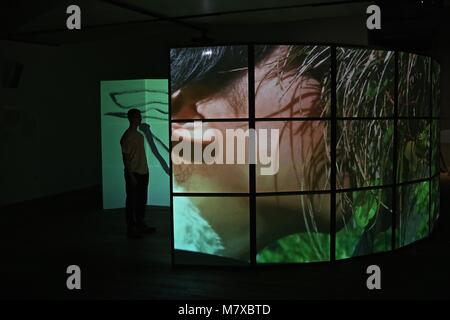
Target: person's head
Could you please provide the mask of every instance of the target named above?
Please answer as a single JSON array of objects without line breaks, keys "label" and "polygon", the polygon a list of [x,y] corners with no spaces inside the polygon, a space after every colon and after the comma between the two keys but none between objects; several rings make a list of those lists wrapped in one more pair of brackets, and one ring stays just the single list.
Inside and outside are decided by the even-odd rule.
[{"label": "person's head", "polygon": [[140,110],[133,108],[134,109],[130,109],[127,114],[130,125],[130,126],[137,127],[141,124],[142,118]]}]

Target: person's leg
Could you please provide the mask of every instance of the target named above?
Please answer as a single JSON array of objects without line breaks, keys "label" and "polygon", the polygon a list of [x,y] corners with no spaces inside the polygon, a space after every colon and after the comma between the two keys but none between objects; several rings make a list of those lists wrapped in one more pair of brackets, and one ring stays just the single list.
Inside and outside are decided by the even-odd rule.
[{"label": "person's leg", "polygon": [[144,222],[145,216],[145,212],[147,201],[148,191],[148,183],[149,175],[139,175],[141,174],[137,175],[138,179],[137,205],[136,210],[136,220],[137,224],[143,224]]},{"label": "person's leg", "polygon": [[137,200],[137,187],[132,185],[129,175],[125,172],[126,192],[126,217],[127,229],[127,233],[129,237],[138,237],[138,231],[136,227],[136,221],[135,216]]},{"label": "person's leg", "polygon": [[139,175],[139,202],[136,213],[136,218],[137,224],[141,232],[146,233],[151,233],[155,232],[155,228],[148,227],[145,222],[145,212],[147,203],[148,191],[149,175],[148,174],[144,175]]}]

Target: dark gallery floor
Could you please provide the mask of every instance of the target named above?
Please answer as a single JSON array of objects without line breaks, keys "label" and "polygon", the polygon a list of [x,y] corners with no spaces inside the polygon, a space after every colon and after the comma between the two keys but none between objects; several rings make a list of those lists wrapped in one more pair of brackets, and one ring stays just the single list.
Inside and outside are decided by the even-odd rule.
[{"label": "dark gallery floor", "polygon": [[[450,225],[448,219],[450,191],[450,177],[441,176],[441,219],[432,236],[411,246],[392,252],[331,263],[310,264],[287,266],[254,268],[182,267],[172,268],[170,264],[170,219],[167,210],[149,210],[151,217],[150,222],[158,228],[158,232],[139,240],[127,240],[124,235],[124,219],[122,210],[112,210],[105,212],[100,209],[101,197],[100,187],[2,208],[2,219],[0,237],[1,273],[0,298],[48,298],[161,299],[208,299],[212,298],[239,299],[296,299],[391,298],[450,298]],[[382,274],[382,290],[370,292],[366,287],[366,267],[371,264],[380,265]],[[82,291],[66,290],[66,267],[73,264],[80,265],[82,274]]]}]

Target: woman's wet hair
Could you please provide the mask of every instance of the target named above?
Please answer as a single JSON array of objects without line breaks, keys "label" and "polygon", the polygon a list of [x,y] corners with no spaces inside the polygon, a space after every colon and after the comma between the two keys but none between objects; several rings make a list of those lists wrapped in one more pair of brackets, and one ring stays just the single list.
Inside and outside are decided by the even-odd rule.
[{"label": "woman's wet hair", "polygon": [[[208,87],[212,89],[219,89],[224,87],[248,70],[248,53],[247,46],[219,46],[215,47],[201,47],[173,49],[170,54],[171,64],[171,88],[173,93],[187,85],[198,83],[207,83]],[[315,78],[321,82],[321,76],[324,72],[323,68],[330,68],[322,62],[327,59],[329,55],[329,51],[320,46],[285,46],[290,48],[287,55],[284,57],[283,68],[297,68],[301,75],[307,75]],[[270,54],[278,46],[272,45],[257,45],[254,50],[255,64],[257,64]]]},{"label": "woman's wet hair", "polygon": [[[206,47],[173,49],[170,54],[171,64],[171,87],[172,93],[184,88],[197,85],[208,90],[208,96],[213,96],[218,93],[230,96],[230,92],[234,92],[238,100],[247,93],[238,80],[246,77],[248,70],[248,46],[221,46],[219,47]],[[282,48],[281,52],[277,54],[276,62],[271,64],[271,69],[267,74],[266,79],[281,77],[288,72],[292,75],[292,84],[302,78],[312,78],[318,81],[322,88],[317,113],[327,112],[330,105],[329,96],[330,80],[330,47],[322,46],[276,45],[255,45],[254,50],[254,58],[255,68],[265,61],[277,49]],[[240,107],[234,107],[239,113]]]},{"label": "woman's wet hair", "polygon": [[[209,88],[213,90],[225,87],[248,70],[248,55],[247,46],[221,46],[217,47],[209,47],[191,48],[173,49],[170,56],[171,60],[171,83],[172,93],[189,84],[202,83],[207,83]],[[270,53],[272,47],[268,46],[257,46],[255,49],[255,61],[258,62]]]}]

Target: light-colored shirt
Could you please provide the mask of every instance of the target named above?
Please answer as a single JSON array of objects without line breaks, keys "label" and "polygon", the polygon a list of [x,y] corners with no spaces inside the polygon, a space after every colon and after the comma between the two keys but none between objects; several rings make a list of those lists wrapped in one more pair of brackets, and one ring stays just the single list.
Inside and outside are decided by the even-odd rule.
[{"label": "light-colored shirt", "polygon": [[142,174],[147,174],[148,172],[147,160],[144,145],[144,137],[141,133],[127,129],[123,135],[120,141],[122,153],[130,155],[130,170],[135,173]]}]

